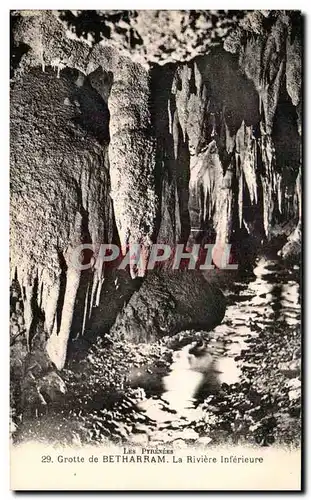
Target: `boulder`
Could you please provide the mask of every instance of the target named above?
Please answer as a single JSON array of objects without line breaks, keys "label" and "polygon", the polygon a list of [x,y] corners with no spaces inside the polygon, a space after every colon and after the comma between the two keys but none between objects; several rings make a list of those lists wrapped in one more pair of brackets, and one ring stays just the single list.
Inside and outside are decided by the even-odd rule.
[{"label": "boulder", "polygon": [[214,285],[209,283],[198,270],[184,271],[154,271],[149,273],[138,291],[135,292],[118,316],[111,330],[112,334],[136,343],[145,342],[151,342],[164,336],[171,336],[183,330],[190,329],[198,329],[211,330],[221,322],[225,313],[225,299],[221,291]]}]

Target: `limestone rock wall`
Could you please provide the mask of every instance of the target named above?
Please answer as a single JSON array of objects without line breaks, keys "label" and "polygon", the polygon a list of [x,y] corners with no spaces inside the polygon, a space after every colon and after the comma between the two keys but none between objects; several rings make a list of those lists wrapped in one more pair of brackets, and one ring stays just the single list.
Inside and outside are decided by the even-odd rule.
[{"label": "limestone rock wall", "polygon": [[40,309],[44,314],[47,334],[51,336],[59,332],[59,342],[62,337],[67,340],[72,320],[81,274],[71,263],[72,253],[80,243],[97,243],[100,239],[111,241],[113,229],[112,212],[110,197],[110,182],[108,170],[108,109],[94,90],[78,87],[75,81],[64,78],[58,79],[52,70],[43,74],[40,69],[31,71],[21,81],[16,83],[11,94],[11,241],[11,267],[12,279],[18,281],[23,297],[25,323],[28,339],[32,336],[33,322]]},{"label": "limestone rock wall", "polygon": [[[50,356],[60,368],[64,365],[68,340],[75,317],[78,324],[77,331],[82,332],[105,297],[105,270],[97,266],[96,254],[92,270],[80,273],[70,267],[69,256],[79,243],[119,242],[124,254],[131,243],[141,244],[147,255],[153,242],[170,243],[236,243],[251,236],[258,242],[269,240],[273,226],[293,219],[298,225],[282,255],[299,248],[301,221],[301,123],[302,22],[300,13],[293,11],[263,11],[230,13],[223,11],[23,11],[15,13],[12,25],[11,196],[11,279],[19,282],[22,295],[27,336],[31,340],[34,318],[43,313]],[[145,275],[130,265],[131,277]],[[100,328],[100,319],[97,314],[96,328]]]}]

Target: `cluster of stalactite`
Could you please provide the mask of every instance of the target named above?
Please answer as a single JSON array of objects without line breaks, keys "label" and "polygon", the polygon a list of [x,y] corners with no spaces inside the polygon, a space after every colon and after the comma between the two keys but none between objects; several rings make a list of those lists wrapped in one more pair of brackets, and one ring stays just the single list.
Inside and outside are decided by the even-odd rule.
[{"label": "cluster of stalactite", "polygon": [[234,46],[234,53],[231,45],[227,41],[227,52],[222,49],[216,49],[206,56],[196,58],[193,62],[154,70],[153,74],[155,91],[154,110],[156,128],[162,159],[163,176],[162,199],[162,218],[159,236],[160,240],[174,239],[187,242],[209,239],[223,244],[231,241],[234,234],[237,239],[246,233],[255,233],[259,239],[270,239],[270,230],[278,223],[293,218],[300,219],[300,200],[297,188],[300,184],[299,172],[301,164],[301,89],[300,85],[301,37],[300,25],[292,25],[290,18],[278,18],[268,35],[264,36],[240,30],[239,44]]},{"label": "cluster of stalactite", "polygon": [[[47,347],[50,357],[58,368],[64,367],[70,330],[82,334],[94,306],[98,306],[105,276],[103,267],[95,260],[92,271],[83,273],[74,267],[70,259],[81,242],[97,245],[113,241],[121,246],[124,253],[130,243],[141,244],[147,252],[154,238],[158,199],[155,187],[155,140],[151,131],[150,113],[148,105],[150,97],[148,72],[141,66],[119,55],[117,51],[101,47],[91,49],[75,40],[67,39],[65,31],[50,11],[39,15],[23,15],[15,27],[15,41],[28,47],[16,69],[13,80],[11,116],[12,120],[11,163],[12,182],[11,189],[11,263],[12,279],[19,283],[24,303],[24,318],[27,338],[31,338],[39,313],[43,315],[48,340]],[[74,80],[67,86],[66,73],[74,75]],[[97,121],[102,125],[98,131],[93,130]],[[133,278],[138,273],[130,265]],[[25,144],[24,129],[29,135]],[[93,104],[88,106],[93,93]]]},{"label": "cluster of stalactite", "polygon": [[[92,270],[84,274],[70,267],[70,254],[80,242],[95,243],[119,242],[124,253],[131,242],[141,244],[148,251],[152,242],[171,243],[215,242],[221,245],[240,240],[243,234],[253,234],[260,240],[270,237],[271,227],[280,222],[297,218],[297,228],[290,241],[299,239],[301,211],[301,22],[299,16],[283,14],[270,20],[269,29],[251,20],[227,37],[224,44],[188,62],[152,66],[151,70],[119,54],[118,49],[100,45],[90,46],[71,36],[51,11],[35,15],[23,15],[15,27],[15,42],[21,45],[22,53],[14,74],[12,118],[13,125],[12,142],[11,263],[12,279],[19,281],[24,303],[24,318],[28,338],[38,312],[43,313],[51,358],[60,369],[64,366],[68,340],[74,317],[81,332],[92,317],[93,308],[100,305],[104,283],[104,270],[95,263]],[[70,84],[64,84],[67,71],[75,74]],[[54,77],[49,76],[50,66],[58,69]],[[138,272],[131,267],[132,278]]]}]

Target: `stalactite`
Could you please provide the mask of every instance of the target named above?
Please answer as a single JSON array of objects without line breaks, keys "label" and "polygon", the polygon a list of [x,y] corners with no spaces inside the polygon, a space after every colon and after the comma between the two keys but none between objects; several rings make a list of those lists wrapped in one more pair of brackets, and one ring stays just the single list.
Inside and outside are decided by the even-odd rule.
[{"label": "stalactite", "polygon": [[266,133],[271,133],[272,129],[274,116],[278,100],[279,93],[285,66],[287,26],[279,18],[268,35],[264,36],[249,35],[247,39],[246,44],[240,47],[239,58],[239,63],[241,68],[245,73],[249,79],[253,81],[260,96],[260,102],[263,106],[265,121],[265,127]]},{"label": "stalactite", "polygon": [[97,307],[99,306],[101,293],[102,289],[105,280],[106,279],[101,276],[100,276],[97,288],[96,298],[95,305]]},{"label": "stalactite", "polygon": [[30,347],[31,337],[30,339],[32,325],[34,316],[33,303],[35,299],[34,294],[34,282],[31,283],[30,280],[23,287],[25,291],[24,298],[24,318],[26,333],[27,347],[30,351]]},{"label": "stalactite", "polygon": [[244,120],[241,126],[237,133],[236,138],[236,150],[239,156],[241,166],[241,170],[243,171],[244,178],[249,194],[251,203],[257,203],[258,196],[257,195],[257,184],[256,171],[258,166],[257,159],[257,144],[256,140],[253,135],[253,126],[246,127]]},{"label": "stalactite", "polygon": [[262,160],[264,168],[264,172],[261,176],[261,180],[263,191],[263,213],[264,227],[267,238],[269,238],[270,234],[271,222],[273,219],[273,215],[275,206],[274,202],[275,196],[275,177],[276,173],[275,166],[275,152],[271,136],[266,134],[262,130],[261,143],[261,150]]},{"label": "stalactite", "polygon": [[239,177],[238,197],[238,203],[239,221],[239,225],[240,229],[242,227],[243,217],[243,191],[244,187],[243,178],[243,170],[240,170]]},{"label": "stalactite", "polygon": [[294,106],[298,106],[301,100],[302,62],[302,20],[298,17],[289,30],[286,42],[286,88]]},{"label": "stalactite", "polygon": [[81,272],[76,269],[72,268],[67,271],[66,287],[60,328],[58,333],[53,332],[47,342],[46,349],[50,358],[58,369],[61,370],[65,365],[67,354],[67,348],[72,322],[75,303],[80,284]]},{"label": "stalactite", "polygon": [[293,232],[289,236],[286,243],[283,247],[278,253],[281,257],[286,258],[291,258],[296,257],[300,254],[301,250],[302,232],[302,192],[301,171],[300,167],[297,177],[295,187],[295,192],[297,197],[298,207],[298,221],[296,226]]},{"label": "stalactite", "polygon": [[161,200],[162,200],[161,207],[161,223],[157,242],[162,243],[174,244],[181,241],[181,226],[180,209],[177,188],[174,178],[173,180],[169,179],[168,173],[165,173],[163,178]]},{"label": "stalactite", "polygon": [[276,174],[276,188],[278,205],[278,209],[281,214],[282,212],[282,201],[283,197],[282,182],[282,177],[280,174]]},{"label": "stalactite", "polygon": [[[238,85],[245,85],[244,95],[258,93],[258,106],[256,111],[256,98],[244,97],[242,92],[232,88],[232,100],[239,102],[239,109],[235,109],[231,102],[225,81],[231,71],[238,71],[234,68],[222,66],[221,57],[216,55],[178,68],[172,89],[175,96],[177,111],[174,115],[173,135],[176,155],[178,140],[178,126],[180,126],[183,136],[187,135],[189,139],[189,149],[191,153],[190,168],[191,173],[189,186],[190,196],[189,208],[194,234],[205,231],[208,226],[216,231],[216,238],[224,243],[230,241],[233,220],[219,224],[220,217],[214,217],[213,207],[217,206],[217,210],[226,218],[228,214],[228,208],[223,199],[222,182],[229,199],[229,204],[233,211],[236,202],[240,228],[245,220],[248,228],[251,217],[258,210],[262,212],[263,225],[266,237],[270,239],[270,230],[279,214],[282,214],[282,200],[284,200],[283,177],[276,164],[276,152],[272,136],[272,130],[282,85],[285,68],[288,21],[286,17],[278,19],[270,32],[263,36],[248,35],[245,44],[237,46],[240,68],[254,84],[254,90],[243,77]],[[236,199],[225,180],[227,167],[231,170],[231,188],[235,189],[232,183],[235,178],[238,190]],[[213,166],[215,161],[220,161],[220,169],[217,174],[216,190],[212,187],[215,170]],[[210,154],[215,139],[219,155],[219,159]],[[254,212],[247,211],[244,218],[244,204],[254,206]],[[209,152],[206,156],[199,153],[203,148]],[[236,172],[233,162],[234,157],[237,167]]]},{"label": "stalactite", "polygon": [[81,331],[81,335],[83,336],[85,331],[86,321],[87,317],[88,309],[90,309],[89,304],[89,294],[90,282],[88,282],[85,298],[84,310],[83,315],[82,327]]},{"label": "stalactite", "polygon": [[189,114],[188,109],[188,104],[190,96],[191,91],[190,84],[192,77],[194,77],[192,65],[188,64],[185,64],[177,68],[172,88],[172,92],[175,96],[176,104],[178,111],[178,118],[180,127],[182,131],[183,141],[186,142],[187,127],[187,123]]},{"label": "stalactite", "polygon": [[208,94],[200,71],[196,62],[177,68],[172,86],[172,92],[175,97],[175,101],[178,112],[178,118],[182,133],[184,143],[188,137],[189,147],[191,154],[197,154],[201,148],[205,146],[206,125],[206,110],[208,103]]},{"label": "stalactite", "polygon": [[56,319],[57,310],[58,302],[61,290],[60,289],[60,280],[56,278],[54,285],[47,286],[47,280],[43,278],[42,282],[44,294],[44,299],[43,299],[41,308],[45,314],[45,325],[48,335],[51,335],[56,328],[57,328]]},{"label": "stalactite", "polygon": [[179,130],[180,124],[179,119],[178,112],[176,109],[174,115],[173,119],[172,130],[173,141],[174,155],[175,160],[178,160],[179,140],[180,142],[179,135]]},{"label": "stalactite", "polygon": [[[156,219],[159,202],[155,187],[155,141],[152,137],[149,104],[150,93],[148,72],[141,65],[133,63],[130,59],[120,56],[118,50],[98,44],[91,48],[86,43],[79,41],[74,37],[69,37],[64,26],[59,21],[58,16],[49,11],[42,11],[41,15],[20,20],[15,30],[16,41],[32,46],[34,38],[42,41],[40,47],[34,46],[30,55],[24,58],[20,65],[20,74],[27,68],[36,66],[44,54],[46,65],[57,62],[57,66],[76,68],[87,76],[102,67],[104,71],[113,73],[113,82],[109,91],[110,131],[111,140],[109,151],[111,178],[111,196],[113,200],[116,222],[123,252],[129,243],[141,243],[147,252],[156,235]],[[107,93],[105,88],[103,98],[107,100]],[[136,190],[132,191],[135,184]]]},{"label": "stalactite", "polygon": [[[155,145],[151,130],[149,106],[149,77],[147,71],[125,58],[120,58],[118,51],[105,47],[97,46],[92,49],[72,38],[68,40],[64,29],[52,13],[42,12],[41,16],[21,19],[16,29],[16,40],[31,45],[33,40],[39,39],[41,44],[38,48],[34,46],[20,64],[16,76],[21,75],[31,67],[35,67],[44,59],[46,67],[53,64],[57,70],[57,80],[62,85],[62,68],[75,68],[85,74],[78,74],[75,84],[77,89],[83,89],[86,74],[92,74],[92,82],[96,81],[94,74],[102,65],[104,69],[104,76],[113,74],[113,82],[110,76],[98,90],[103,93],[104,101],[109,95],[110,127],[110,140],[109,160],[104,146],[97,156],[95,167],[92,160],[88,163],[87,152],[82,161],[85,165],[76,181],[73,191],[77,190],[78,200],[84,219],[82,233],[87,229],[87,240],[96,243],[111,241],[113,222],[110,195],[113,200],[115,218],[123,251],[131,242],[140,243],[148,249],[155,235],[155,223],[158,207],[158,201],[155,189]],[[57,251],[52,261],[45,265],[41,257],[35,257],[37,267],[41,273],[45,268],[49,269],[49,282],[46,277],[42,281],[42,295],[47,298],[40,300],[46,317],[46,329],[51,335],[48,345],[48,352],[57,366],[61,369],[66,357],[66,346],[69,336],[74,305],[74,299],[79,292],[79,277],[67,269],[65,273],[66,287],[64,306],[60,300],[59,273]],[[94,275],[95,290],[89,305],[89,316],[94,306],[98,306],[104,277],[104,269]],[[55,221],[54,225],[63,228],[55,247],[61,247],[76,238],[76,234],[64,231],[64,222]],[[60,208],[67,198],[56,195],[56,211],[61,208],[62,214],[70,217],[78,210],[76,206]],[[13,242],[16,264],[12,263],[19,271],[27,267],[33,257],[27,253],[24,264],[16,254],[19,244]],[[32,298],[26,302],[27,324],[32,322]],[[103,179],[98,173],[98,164],[104,173],[110,163],[111,189],[105,172]],[[60,310],[61,322],[60,331],[56,328],[56,310]],[[90,129],[98,129],[97,121],[93,119],[89,122]],[[70,160],[73,168],[76,153],[73,153]],[[65,140],[64,130],[67,126],[59,125]],[[96,118],[100,112],[98,108],[93,114]],[[82,151],[87,149],[87,142],[83,143]],[[104,116],[101,122],[105,128],[106,119]],[[54,88],[52,92],[53,98],[58,90]],[[77,166],[81,163],[81,159],[76,159]],[[27,297],[31,295],[27,287]],[[67,111],[73,108],[64,106]],[[52,237],[49,244],[54,245]],[[80,149],[77,142],[74,147]],[[40,251],[40,242],[36,243]],[[71,98],[64,101],[71,103]],[[126,83],[128,92],[124,91]],[[16,234],[21,233],[18,227]],[[47,19],[42,22],[42,16]],[[98,150],[97,144],[94,149]]]},{"label": "stalactite", "polygon": [[[110,139],[109,152],[111,187],[111,196],[113,200],[115,216],[123,253],[127,252],[127,245],[135,243],[143,246],[147,254],[154,238],[157,212],[159,204],[155,186],[155,142],[152,136],[151,129],[149,106],[149,76],[144,69],[124,58],[121,62],[115,75],[109,99],[110,121]],[[144,276],[144,270],[139,270],[137,275]],[[134,278],[137,272],[132,268],[130,269]]]},{"label": "stalactite", "polygon": [[217,199],[217,205],[216,212],[217,216],[216,233],[216,248],[223,249],[226,242],[230,241],[230,239],[232,228],[233,211],[234,203],[234,195],[233,188],[234,174],[232,170],[228,169],[222,180],[221,192]]},{"label": "stalactite", "polygon": [[90,319],[92,314],[92,312],[94,305],[97,306],[96,299],[94,304],[94,302],[97,292],[99,283],[98,278],[98,273],[94,272],[93,277],[91,293],[90,298],[90,302],[88,319]]}]

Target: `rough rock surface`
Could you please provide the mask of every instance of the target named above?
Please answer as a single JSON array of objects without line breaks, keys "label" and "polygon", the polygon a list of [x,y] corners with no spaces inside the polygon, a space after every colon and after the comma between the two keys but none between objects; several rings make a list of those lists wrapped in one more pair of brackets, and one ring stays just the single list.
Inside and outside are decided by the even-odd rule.
[{"label": "rough rock surface", "polygon": [[14,43],[28,47],[27,52],[23,54],[16,70],[16,76],[34,67],[55,67],[58,72],[67,67],[81,72],[81,85],[84,77],[88,75],[93,85],[108,104],[110,115],[109,131],[110,135],[109,155],[111,186],[111,196],[113,200],[115,217],[123,252],[129,244],[134,242],[145,246],[147,255],[151,242],[155,238],[157,213],[159,202],[155,185],[155,139],[152,134],[149,105],[150,96],[148,71],[124,56],[115,47],[97,44],[91,47],[86,43],[73,37],[53,11],[25,11],[14,25]]},{"label": "rough rock surface", "polygon": [[[147,247],[158,236],[160,242],[184,242],[204,231],[221,243],[229,241],[233,234],[248,232],[254,224],[260,236],[270,238],[270,227],[278,218],[297,217],[293,203],[284,204],[285,197],[293,201],[295,181],[289,181],[291,169],[297,173],[301,159],[297,149],[300,139],[296,137],[301,128],[301,42],[302,26],[300,14],[294,11],[262,11],[231,13],[223,11],[135,11],[59,12],[39,11],[35,14],[27,12],[17,21],[14,31],[15,41],[30,47],[22,57],[16,73],[38,64],[74,67],[93,77],[93,83],[98,90],[98,70],[111,81],[100,94],[107,100],[111,114],[110,128],[111,134],[110,156],[112,187],[118,229],[123,250],[130,241],[140,242]],[[287,106],[287,113],[296,114],[296,123],[280,131],[282,109]],[[195,48],[186,56],[183,51],[192,37],[197,37],[199,52]],[[139,64],[133,63],[125,54],[146,67],[153,64],[150,74]],[[164,67],[154,65],[157,50]],[[158,46],[159,33],[165,33],[165,44]],[[292,102],[292,111],[284,100],[284,92]],[[170,62],[193,60],[176,66]],[[216,33],[217,29],[225,28],[219,38]]]},{"label": "rough rock surface", "polygon": [[186,61],[200,54],[206,53],[208,49],[219,43],[246,13],[246,11],[168,10],[133,10],[129,11],[93,11],[89,19],[87,13],[82,11],[58,11],[59,18],[74,37],[87,40],[89,44],[98,43],[115,47],[133,60],[143,65],[162,64],[170,62]]},{"label": "rough rock surface", "polygon": [[287,241],[283,247],[278,253],[281,257],[286,258],[299,258],[301,253],[302,235],[302,190],[301,171],[299,171],[296,182],[296,188],[297,202],[299,214],[299,218],[298,223],[295,228],[292,232],[288,237]]},{"label": "rough rock surface", "polygon": [[200,272],[192,270],[193,271],[183,271],[149,272],[140,289],[134,293],[128,303],[119,314],[113,327],[111,333],[137,343],[142,342],[150,342],[167,335],[173,335],[185,329],[203,329],[208,331],[221,322],[225,313],[225,300],[220,290],[206,281]]},{"label": "rough rock surface", "polygon": [[[301,82],[303,37],[300,11],[39,11],[13,12],[11,42],[11,320],[11,430],[14,442],[35,440],[79,446],[83,443],[106,445],[108,440],[119,444],[153,446],[203,446],[202,452],[217,444],[300,445],[301,352],[299,267],[285,261],[300,254],[302,222],[301,180],[303,175],[301,149],[302,107]],[[70,266],[72,253],[78,243],[116,243],[125,251],[130,243],[140,243],[148,254],[151,242],[184,243],[187,250],[194,243],[233,243],[241,270],[251,269],[252,276],[229,272],[158,271],[137,279],[137,269],[131,264],[129,271],[98,265],[96,252],[90,269],[81,273]],[[260,260],[253,266],[258,254],[271,251],[272,261]]]},{"label": "rough rock surface", "polygon": [[[14,86],[11,96],[11,266],[12,278],[18,280],[22,293],[26,332],[30,344],[33,329],[40,310],[44,313],[46,333],[50,336],[50,355],[59,368],[63,365],[66,350],[59,351],[59,343],[67,343],[82,273],[72,265],[72,253],[80,243],[94,243],[111,238],[112,228],[111,202],[109,196],[109,180],[107,164],[108,109],[94,90],[78,87],[75,82],[65,78],[58,79],[53,72],[43,73],[39,70],[30,73]],[[51,342],[52,338],[57,339],[56,343]]]},{"label": "rough rock surface", "polygon": [[[28,340],[31,336],[33,318],[43,312],[48,336],[60,327],[65,336],[81,332],[97,306],[96,328],[100,328],[100,316],[106,316],[102,302],[109,288],[100,267],[82,277],[68,268],[68,254],[78,242],[111,242],[115,220],[117,230],[113,240],[125,251],[131,242],[143,245],[147,254],[152,242],[167,243],[240,243],[243,237],[254,237],[256,244],[271,239],[274,227],[293,219],[298,226],[281,255],[300,251],[301,219],[301,176],[301,74],[302,24],[300,12],[291,11],[66,11],[19,11],[13,17],[12,98],[12,220],[11,271],[13,280],[17,277],[22,293],[24,322]],[[79,93],[84,96],[84,108],[75,97]],[[45,87],[31,81],[32,77],[37,82],[54,82]],[[131,277],[137,277],[137,269],[130,265]],[[103,321],[104,329],[115,315],[108,312],[109,321]],[[72,317],[76,317],[77,329],[72,327]],[[64,353],[58,367],[64,363]],[[69,163],[69,157],[78,160]]]},{"label": "rough rock surface", "polygon": [[[109,98],[110,122],[110,142],[109,149],[111,188],[111,192],[118,231],[124,255],[128,245],[139,244],[143,246],[147,255],[156,236],[155,232],[158,207],[158,199],[156,191],[156,178],[155,174],[156,162],[156,143],[152,133],[149,106],[150,94],[148,74],[142,67],[123,57],[119,63],[119,69],[115,74]],[[135,269],[131,268],[132,276],[136,275]]]}]

